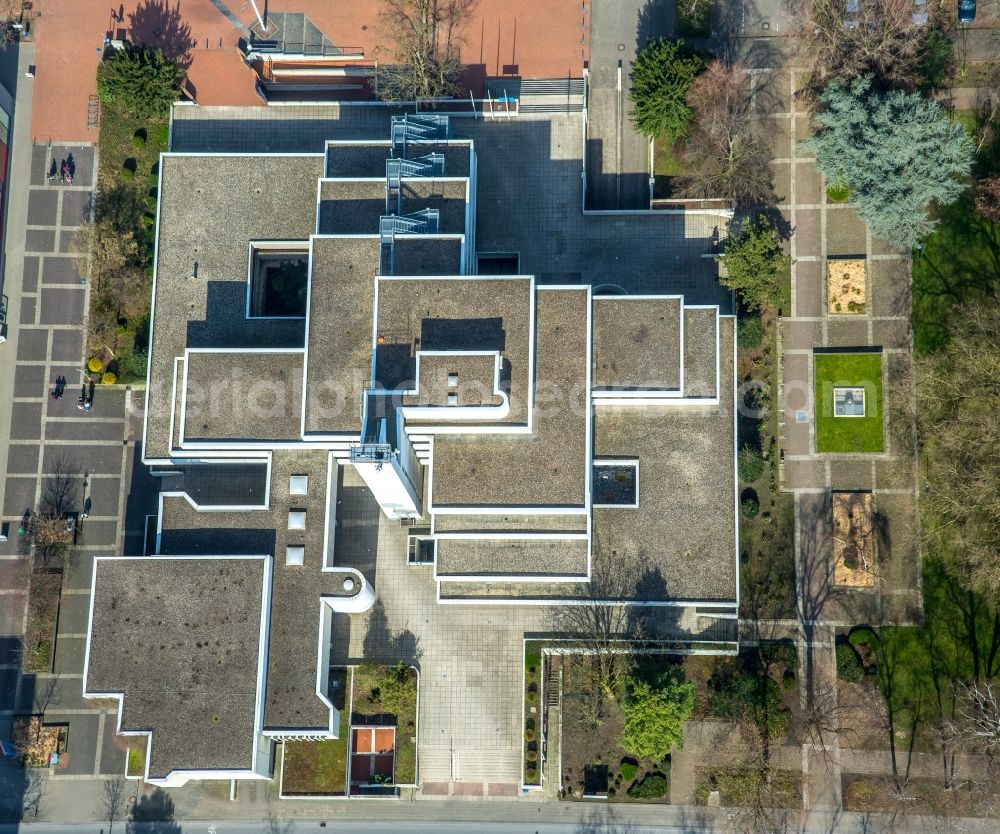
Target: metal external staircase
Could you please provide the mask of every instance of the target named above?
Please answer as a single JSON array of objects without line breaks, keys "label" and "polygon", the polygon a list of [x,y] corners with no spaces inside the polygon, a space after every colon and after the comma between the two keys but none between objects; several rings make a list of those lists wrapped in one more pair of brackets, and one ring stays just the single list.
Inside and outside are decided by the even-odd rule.
[{"label": "metal external staircase", "polygon": [[424,209],[420,211],[405,215],[388,215],[380,217],[380,235],[382,243],[391,245],[396,234],[436,234],[439,227],[439,209]]},{"label": "metal external staircase", "polygon": [[450,135],[449,121],[448,116],[428,114],[405,114],[401,116],[393,116],[391,122],[391,136],[394,155],[406,158],[406,142],[423,140],[448,139]]},{"label": "metal external staircase", "polygon": [[428,154],[413,160],[403,158],[393,157],[386,159],[386,214],[401,214],[401,181],[403,177],[441,177],[444,172],[444,154]]}]

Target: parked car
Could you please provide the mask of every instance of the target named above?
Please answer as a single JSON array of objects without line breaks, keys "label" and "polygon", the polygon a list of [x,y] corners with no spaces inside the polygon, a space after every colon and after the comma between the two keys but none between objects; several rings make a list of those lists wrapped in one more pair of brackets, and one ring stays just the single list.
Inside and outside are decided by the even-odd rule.
[{"label": "parked car", "polygon": [[977,3],[976,5],[976,0],[958,0],[958,20],[962,23],[970,23],[975,20]]}]

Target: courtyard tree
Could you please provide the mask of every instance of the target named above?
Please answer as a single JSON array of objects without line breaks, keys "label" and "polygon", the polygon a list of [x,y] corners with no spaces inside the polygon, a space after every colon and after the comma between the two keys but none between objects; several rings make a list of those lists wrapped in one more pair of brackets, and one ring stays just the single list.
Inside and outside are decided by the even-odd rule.
[{"label": "courtyard tree", "polygon": [[790,266],[791,259],[783,254],[777,228],[763,215],[759,215],[754,219],[747,219],[733,224],[724,255],[716,259],[723,266],[720,282],[738,293],[744,306],[749,309],[774,308],[780,303],[781,297],[779,274]]},{"label": "courtyard tree", "polygon": [[476,0],[383,0],[380,21],[386,40],[393,44],[393,63],[380,64],[376,71],[377,94],[384,100],[406,100],[451,96],[459,92],[459,81],[463,66],[461,60],[462,30],[468,22]]},{"label": "courtyard tree", "polygon": [[609,553],[595,537],[591,581],[578,585],[574,604],[551,607],[550,623],[552,631],[575,641],[585,653],[590,687],[595,695],[586,702],[591,709],[589,718],[593,725],[603,721],[605,701],[618,701],[636,659],[631,650],[645,639],[645,623],[636,616],[634,607],[615,601],[634,599],[639,591],[643,579],[642,554]]},{"label": "courtyard tree", "polygon": [[687,97],[695,78],[704,66],[701,58],[686,51],[682,42],[658,38],[649,41],[637,55],[632,69],[629,95],[633,105],[632,121],[638,131],[650,138],[665,137],[673,141],[686,133],[693,114]]},{"label": "courtyard tree", "polygon": [[821,94],[820,108],[814,117],[817,134],[804,142],[804,147],[816,153],[817,166],[829,182],[846,183],[861,217],[875,235],[903,248],[912,248],[933,229],[935,223],[928,214],[928,204],[947,205],[955,201],[965,189],[972,162],[973,143],[962,126],[953,122],[937,103],[918,94],[899,91],[882,94],[874,92],[870,75],[848,83],[834,82]]},{"label": "courtyard tree", "polygon": [[733,198],[741,205],[769,203],[773,197],[771,149],[761,115],[761,107],[754,107],[750,76],[744,66],[738,65],[728,66],[715,59],[691,84],[687,99],[693,115],[683,155],[687,172],[678,182],[682,195],[703,198],[724,196]]},{"label": "courtyard tree", "polygon": [[923,530],[930,550],[947,558],[956,566],[956,575],[967,588],[995,596],[1000,594],[1000,352],[1000,300],[996,299],[955,307],[951,338],[939,352],[917,358],[917,422],[922,464],[921,497],[923,508]]},{"label": "courtyard tree", "polygon": [[119,774],[108,779],[104,782],[103,801],[104,818],[108,821],[108,834],[112,834],[116,822],[122,819],[126,809],[129,797],[129,788],[125,777]]},{"label": "courtyard tree", "polygon": [[913,24],[913,0],[863,0],[850,12],[844,0],[811,0],[806,5],[799,38],[814,67],[814,76],[829,75],[836,79],[849,80],[870,74],[886,84],[912,85],[918,81],[923,55],[923,28]]},{"label": "courtyard tree", "polygon": [[636,678],[629,680],[627,696],[622,700],[621,707],[625,721],[620,743],[623,750],[630,755],[659,762],[665,759],[672,749],[683,747],[683,726],[690,716],[694,705],[695,685],[686,680],[678,666],[663,671],[651,682]]},{"label": "courtyard tree", "polygon": [[97,74],[97,89],[100,100],[106,104],[116,103],[124,106],[138,119],[146,119],[165,115],[178,97],[180,81],[184,73],[178,61],[166,57],[160,49],[127,43],[123,49],[109,51],[99,66]]}]

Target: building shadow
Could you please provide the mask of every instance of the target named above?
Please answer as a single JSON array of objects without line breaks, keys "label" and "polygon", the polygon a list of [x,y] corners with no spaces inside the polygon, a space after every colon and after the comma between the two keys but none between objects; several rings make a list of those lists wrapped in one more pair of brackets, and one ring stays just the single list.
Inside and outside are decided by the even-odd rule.
[{"label": "building shadow", "polygon": [[186,70],[192,63],[191,51],[195,44],[190,27],[183,19],[179,0],[172,8],[167,0],[143,0],[129,16],[129,24],[131,40],[140,45],[159,48],[167,58],[175,60]]}]

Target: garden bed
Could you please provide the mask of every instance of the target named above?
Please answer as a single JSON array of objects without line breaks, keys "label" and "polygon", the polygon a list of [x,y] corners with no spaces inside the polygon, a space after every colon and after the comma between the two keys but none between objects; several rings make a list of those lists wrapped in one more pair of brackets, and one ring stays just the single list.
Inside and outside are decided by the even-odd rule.
[{"label": "garden bed", "polygon": [[62,580],[62,574],[57,572],[33,572],[30,579],[27,626],[24,638],[24,651],[22,659],[22,670],[27,673],[51,672],[54,660],[56,635]]},{"label": "garden bed", "polygon": [[[818,453],[832,452],[865,453],[882,452],[884,448],[882,358],[881,352],[851,353],[818,353],[814,354],[815,384],[815,409],[816,449]],[[863,390],[863,416],[835,416],[835,398],[838,389],[846,389],[852,392]]]},{"label": "garden bed", "polygon": [[92,291],[90,295],[91,332],[88,336],[88,360],[98,357],[100,368],[88,370],[95,381],[129,383],[146,380],[152,282],[151,278],[159,181],[159,157],[167,150],[169,134],[168,114],[146,120],[138,119],[124,105],[115,102],[102,104],[98,150],[98,220],[107,219],[117,227],[126,224],[129,228],[116,229],[121,232],[131,231],[138,247],[127,268],[136,270],[146,280],[127,284],[129,314],[98,328],[95,323],[107,318],[108,301],[101,292]]},{"label": "garden bed", "polygon": [[861,314],[865,312],[867,292],[866,271],[866,262],[864,258],[829,258],[827,265],[828,314]]},{"label": "garden bed", "polygon": [[[632,755],[622,748],[621,741],[625,725],[625,715],[622,708],[624,693],[612,698],[596,684],[590,666],[592,659],[585,655],[567,655],[563,657],[562,738],[562,796],[567,799],[602,798],[612,801],[631,801],[669,803],[670,758],[655,760]],[[638,679],[649,680],[668,668],[682,668],[680,657],[666,655],[651,655],[642,658],[633,674]]]},{"label": "garden bed", "polygon": [[415,669],[400,663],[394,666],[378,664],[366,664],[356,667],[353,674],[353,690],[350,713],[351,725],[392,727],[396,729],[394,775],[392,785],[412,785],[417,783],[417,731],[418,675]]},{"label": "garden bed", "polygon": [[542,678],[544,673],[544,657],[542,651],[542,644],[536,641],[526,641],[524,649],[524,689],[523,772],[522,777],[524,785],[537,787],[542,784],[541,763],[541,755],[544,727],[544,719],[541,703]]},{"label": "garden bed", "polygon": [[135,779],[143,778],[145,774],[147,739],[144,735],[143,737],[130,737],[126,747],[127,756],[126,761],[126,778]]},{"label": "garden bed", "polygon": [[875,541],[873,497],[871,492],[832,492],[832,515],[834,571],[834,585],[858,588],[874,587],[875,582]]}]

